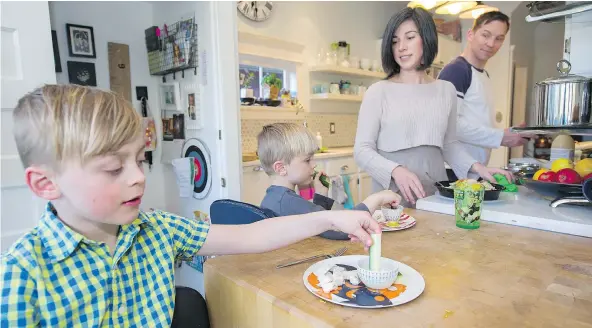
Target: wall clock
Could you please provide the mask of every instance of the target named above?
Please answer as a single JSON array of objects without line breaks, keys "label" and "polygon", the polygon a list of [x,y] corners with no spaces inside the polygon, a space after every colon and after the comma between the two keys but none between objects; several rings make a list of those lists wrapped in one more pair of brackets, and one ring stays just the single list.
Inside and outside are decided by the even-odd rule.
[{"label": "wall clock", "polygon": [[249,19],[255,21],[263,21],[267,19],[272,15],[273,5],[271,1],[237,1],[237,8],[239,12]]}]

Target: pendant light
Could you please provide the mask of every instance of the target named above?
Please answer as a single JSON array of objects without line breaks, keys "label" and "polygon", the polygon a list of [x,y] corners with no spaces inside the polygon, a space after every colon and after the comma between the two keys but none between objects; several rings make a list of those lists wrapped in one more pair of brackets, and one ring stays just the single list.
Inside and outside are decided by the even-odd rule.
[{"label": "pendant light", "polygon": [[468,10],[464,11],[460,13],[459,18],[464,19],[475,19],[479,17],[481,15],[487,12],[494,11],[498,11],[499,9],[498,8],[486,5],[479,1],[477,5],[474,7]]},{"label": "pendant light", "polygon": [[416,1],[410,1],[407,6],[408,7],[412,8],[421,7],[427,10],[437,7],[447,2],[447,1],[427,0],[418,0]]},{"label": "pendant light", "polygon": [[462,12],[469,10],[477,5],[477,1],[449,1],[435,9],[436,14],[452,15],[456,15]]}]

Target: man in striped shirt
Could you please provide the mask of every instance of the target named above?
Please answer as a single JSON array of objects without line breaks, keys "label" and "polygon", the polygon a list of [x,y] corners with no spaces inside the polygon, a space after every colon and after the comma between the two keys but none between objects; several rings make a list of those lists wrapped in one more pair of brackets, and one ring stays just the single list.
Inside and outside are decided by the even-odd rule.
[{"label": "man in striped shirt", "polygon": [[494,127],[495,116],[493,88],[490,84],[489,74],[484,68],[488,60],[496,54],[503,44],[510,25],[508,16],[498,11],[493,11],[481,15],[475,21],[467,36],[467,46],[461,55],[445,66],[437,78],[449,81],[455,86],[457,92],[458,108],[457,134],[459,139],[477,162],[484,163],[489,163],[491,150],[501,146],[512,147],[523,146],[528,140],[519,134],[511,132],[510,129],[501,130]]}]

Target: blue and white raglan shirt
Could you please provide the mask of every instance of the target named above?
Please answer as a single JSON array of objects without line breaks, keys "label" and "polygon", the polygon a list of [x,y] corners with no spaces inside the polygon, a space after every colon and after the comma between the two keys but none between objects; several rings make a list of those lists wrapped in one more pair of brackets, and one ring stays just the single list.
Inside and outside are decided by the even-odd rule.
[{"label": "blue and white raglan shirt", "polygon": [[449,81],[455,86],[457,93],[457,136],[459,140],[473,159],[485,165],[489,162],[491,149],[500,147],[504,131],[494,127],[495,114],[493,88],[487,71],[473,67],[464,57],[459,56],[443,68],[437,79]]}]

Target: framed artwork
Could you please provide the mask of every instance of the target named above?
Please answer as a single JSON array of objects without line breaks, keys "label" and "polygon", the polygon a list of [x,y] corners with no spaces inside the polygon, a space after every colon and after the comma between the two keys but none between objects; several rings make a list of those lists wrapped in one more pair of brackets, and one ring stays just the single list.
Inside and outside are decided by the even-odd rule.
[{"label": "framed artwork", "polygon": [[67,61],[69,83],[87,86],[97,86],[95,66],[94,63],[87,62],[83,62]]},{"label": "framed artwork", "polygon": [[161,110],[169,110],[182,111],[181,99],[180,92],[180,88],[179,83],[165,83],[159,85],[159,90]]},{"label": "framed artwork", "polygon": [[72,24],[66,24],[68,43],[69,55],[72,57],[77,57],[96,58],[96,53],[93,28],[89,26],[85,26]]},{"label": "framed artwork", "polygon": [[200,91],[201,86],[196,83],[192,84],[188,84],[184,86],[184,91],[186,114],[186,128],[189,130],[198,130],[203,128],[202,121],[202,117],[203,117],[201,108],[200,97],[201,92]]},{"label": "framed artwork", "polygon": [[188,111],[188,119],[191,120],[196,120],[196,110],[195,97],[195,93],[189,93],[188,95],[187,93]]},{"label": "framed artwork", "polygon": [[60,59],[58,43],[57,38],[57,34],[55,30],[51,30],[52,38],[52,44],[53,48],[54,60],[55,72],[62,72],[61,59]]}]

